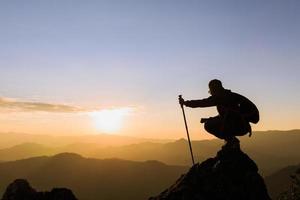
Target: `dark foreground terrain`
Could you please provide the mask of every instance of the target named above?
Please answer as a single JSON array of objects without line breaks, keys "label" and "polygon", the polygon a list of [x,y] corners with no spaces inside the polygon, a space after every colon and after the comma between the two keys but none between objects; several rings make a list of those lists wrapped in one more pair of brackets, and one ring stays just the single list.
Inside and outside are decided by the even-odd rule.
[{"label": "dark foreground terrain", "polygon": [[56,188],[51,190],[50,192],[46,191],[39,192],[34,189],[30,185],[27,181],[28,180],[21,179],[17,179],[12,183],[8,186],[2,198],[2,200],[77,200],[77,199],[74,195],[71,190],[64,188]]},{"label": "dark foreground terrain", "polygon": [[215,158],[210,158],[200,164],[196,164],[190,169],[188,173],[180,177],[174,184],[157,196],[149,199],[151,200],[181,200],[185,199],[192,200],[270,200],[264,180],[258,173],[258,168],[254,161],[250,159],[247,155],[238,149],[221,149]]},{"label": "dark foreground terrain", "polygon": [[0,190],[2,196],[8,185],[16,179],[26,179],[33,187],[39,191],[48,191],[54,188],[67,188],[73,191],[74,195],[81,200],[97,200],[102,199],[109,200],[128,199],[135,200],[146,199],[150,196],[159,193],[162,189],[167,187],[175,181],[177,177],[186,171],[187,167],[175,166],[169,166],[156,161],[138,162],[115,159],[110,159],[102,160],[85,158],[75,154],[65,153],[50,157],[39,157],[16,161],[0,163]]}]

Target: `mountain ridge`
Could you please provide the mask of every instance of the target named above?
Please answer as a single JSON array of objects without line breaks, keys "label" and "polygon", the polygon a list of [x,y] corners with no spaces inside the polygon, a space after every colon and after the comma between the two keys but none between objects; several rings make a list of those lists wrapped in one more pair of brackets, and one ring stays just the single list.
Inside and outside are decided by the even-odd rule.
[{"label": "mountain ridge", "polygon": [[296,174],[294,173],[298,170],[300,170],[300,161],[298,165],[293,165],[287,166],[281,169],[266,177],[265,178],[266,184],[267,182],[268,189],[270,192],[270,194],[273,199],[277,199],[281,193],[288,190],[292,184],[292,182],[291,175]]},{"label": "mountain ridge", "polygon": [[[148,141],[120,146],[116,146],[104,147],[95,143],[77,143],[64,146],[54,147],[37,145],[33,144],[34,148],[28,148],[29,143],[5,149],[0,149],[0,160],[2,161],[15,160],[43,155],[49,156],[64,152],[71,152],[79,154],[86,157],[90,157],[102,159],[107,158],[118,158],[128,160],[140,161],[151,160],[157,160],[170,165],[181,165],[185,166],[191,164],[187,140],[183,139],[179,139],[179,140],[166,143],[157,143]],[[300,131],[290,131],[292,132],[268,133],[253,133],[251,139],[247,136],[240,138],[241,142],[241,148],[247,152],[258,164],[263,175],[266,176],[288,165],[294,165],[298,163],[300,159],[300,152],[294,149],[295,146],[300,146]],[[214,156],[215,152],[224,144],[221,140],[213,139],[215,140],[192,141],[192,145],[196,162],[197,161],[203,161],[208,157]]]},{"label": "mountain ridge", "polygon": [[[53,156],[47,156],[37,157],[15,161],[0,163],[0,194],[3,194],[6,186],[14,180],[19,178],[23,178],[29,181],[34,188],[44,191],[56,187],[68,188],[72,190],[75,196],[79,199],[90,200],[109,199],[113,200],[122,199],[145,199],[152,195],[159,192],[163,188],[172,183],[178,176],[184,172],[187,168],[182,166],[171,166],[155,161],[148,161],[144,162],[130,161],[118,159],[102,159],[88,158],[72,153],[63,153]],[[135,190],[138,185],[139,189]]]}]

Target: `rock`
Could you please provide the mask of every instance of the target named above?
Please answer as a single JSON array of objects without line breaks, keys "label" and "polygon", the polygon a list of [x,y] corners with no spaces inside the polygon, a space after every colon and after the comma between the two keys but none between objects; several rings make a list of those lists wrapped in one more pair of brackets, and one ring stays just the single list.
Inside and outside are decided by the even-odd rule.
[{"label": "rock", "polygon": [[6,191],[3,196],[2,199],[3,200],[31,200],[36,199],[35,197],[37,192],[32,188],[26,180],[21,179],[17,179],[7,187]]},{"label": "rock", "polygon": [[200,164],[196,164],[187,172],[189,173],[183,175],[169,188],[156,197],[152,197],[148,200],[270,200],[263,178],[258,173],[258,168],[254,161],[252,160],[244,153],[239,149],[226,149],[224,148],[218,152],[216,158],[210,158]]},{"label": "rock", "polygon": [[51,190],[53,191],[49,192],[38,192],[30,186],[30,184],[26,181],[28,180],[21,179],[17,179],[12,183],[8,186],[2,198],[2,200],[77,200],[77,199],[74,195],[71,190],[64,188],[57,188]]},{"label": "rock", "polygon": [[64,188],[56,188],[52,189],[52,191],[48,193],[48,199],[59,200],[67,200],[65,199],[72,200],[76,200],[76,198],[72,192],[71,190]]},{"label": "rock", "polygon": [[291,175],[290,177],[292,180],[292,184],[288,190],[279,195],[278,200],[300,200],[300,169],[298,169],[295,174]]}]

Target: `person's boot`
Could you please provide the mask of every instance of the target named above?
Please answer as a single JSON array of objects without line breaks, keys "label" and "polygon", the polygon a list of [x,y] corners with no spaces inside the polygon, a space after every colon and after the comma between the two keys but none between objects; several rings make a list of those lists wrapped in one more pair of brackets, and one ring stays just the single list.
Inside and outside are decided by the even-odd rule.
[{"label": "person's boot", "polygon": [[240,142],[238,138],[234,137],[233,136],[232,144],[232,148],[236,149],[240,149]]}]

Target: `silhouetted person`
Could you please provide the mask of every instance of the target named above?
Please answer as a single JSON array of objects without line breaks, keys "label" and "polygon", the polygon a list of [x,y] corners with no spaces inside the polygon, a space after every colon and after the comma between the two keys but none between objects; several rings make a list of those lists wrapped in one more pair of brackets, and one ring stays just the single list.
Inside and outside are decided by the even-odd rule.
[{"label": "silhouetted person", "polygon": [[205,130],[210,133],[217,137],[226,141],[226,146],[231,147],[239,147],[239,140],[234,136],[240,136],[244,135],[248,133],[251,135],[251,127],[249,122],[256,123],[259,121],[259,113],[257,107],[250,100],[243,96],[239,94],[232,92],[228,89],[224,89],[220,80],[214,79],[209,82],[209,92],[211,96],[207,98],[199,100],[195,100],[185,101],[183,99],[179,99],[179,103],[189,107],[195,108],[200,107],[207,107],[216,106],[218,111],[219,115],[214,117],[209,118],[201,119],[201,123],[205,123],[204,126]]}]

